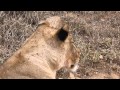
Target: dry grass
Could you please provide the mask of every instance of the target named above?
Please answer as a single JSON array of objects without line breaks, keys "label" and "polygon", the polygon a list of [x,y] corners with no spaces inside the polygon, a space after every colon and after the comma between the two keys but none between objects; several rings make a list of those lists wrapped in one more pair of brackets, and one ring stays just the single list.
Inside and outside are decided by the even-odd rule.
[{"label": "dry grass", "polygon": [[[0,11],[0,62],[2,63],[12,55],[16,50],[20,48],[21,45],[26,39],[28,37],[32,34],[35,29],[40,21],[48,17],[52,16],[57,15],[61,17],[65,20],[69,22],[70,27],[70,31],[71,31],[74,37],[74,42],[77,47],[80,48],[81,52],[80,56],[80,61],[79,65],[80,67],[77,72],[79,78],[92,78],[96,77],[101,78],[95,73],[104,73],[112,76],[104,77],[105,78],[115,78],[115,76],[116,75],[120,77],[120,12],[116,11],[106,12],[108,11],[55,11],[27,11]],[[67,75],[65,74],[64,70],[60,70],[58,76],[61,77],[66,78]],[[115,74],[114,76],[113,73],[115,73]]]}]

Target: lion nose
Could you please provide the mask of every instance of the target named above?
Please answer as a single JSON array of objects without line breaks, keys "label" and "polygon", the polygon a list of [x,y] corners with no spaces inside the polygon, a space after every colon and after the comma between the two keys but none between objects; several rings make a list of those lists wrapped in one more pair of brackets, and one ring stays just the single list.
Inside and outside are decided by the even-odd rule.
[{"label": "lion nose", "polygon": [[79,66],[77,65],[79,64],[75,64],[70,66],[71,70],[71,72],[76,72]]}]

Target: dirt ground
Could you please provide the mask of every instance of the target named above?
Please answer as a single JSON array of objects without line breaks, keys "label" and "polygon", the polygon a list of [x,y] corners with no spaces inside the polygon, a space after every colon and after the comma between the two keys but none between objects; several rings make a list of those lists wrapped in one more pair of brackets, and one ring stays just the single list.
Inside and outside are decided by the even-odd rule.
[{"label": "dirt ground", "polygon": [[[26,39],[28,37],[33,33],[37,26],[40,21],[51,16],[53,16],[57,15],[61,17],[67,22],[68,22],[70,26],[70,30],[73,35],[74,39],[74,43],[80,50],[81,51],[80,55],[79,68],[76,73],[76,78],[79,79],[114,79],[119,79],[120,77],[120,12],[118,11],[0,11],[0,62],[1,64],[11,56],[15,51],[19,49],[21,45]],[[62,69],[57,72],[57,78],[62,78],[67,79],[68,77],[68,72],[64,69]]]}]

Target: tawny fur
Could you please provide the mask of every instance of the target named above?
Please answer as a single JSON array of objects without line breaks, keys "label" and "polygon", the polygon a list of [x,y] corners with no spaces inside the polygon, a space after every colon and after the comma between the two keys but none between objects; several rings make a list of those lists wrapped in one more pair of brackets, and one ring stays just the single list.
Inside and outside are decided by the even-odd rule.
[{"label": "tawny fur", "polygon": [[[69,68],[70,68],[70,64],[71,65],[78,63],[79,53],[79,52],[75,47],[72,42],[72,35],[70,35],[69,30],[67,24],[66,24],[62,21],[60,17],[56,16],[48,18],[46,20],[41,22],[37,29],[24,43],[21,48],[12,55],[4,64],[0,66],[0,78],[7,79],[54,79],[56,74],[56,71],[65,66]],[[58,36],[57,36],[59,32],[62,28],[67,32],[68,32],[68,34],[67,38],[63,41],[59,40]]]}]

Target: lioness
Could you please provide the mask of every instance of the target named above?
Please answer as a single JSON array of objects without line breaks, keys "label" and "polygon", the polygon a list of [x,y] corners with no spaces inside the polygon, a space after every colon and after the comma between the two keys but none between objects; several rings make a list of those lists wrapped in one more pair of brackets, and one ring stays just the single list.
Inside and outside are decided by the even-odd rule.
[{"label": "lioness", "polygon": [[43,20],[37,28],[37,29],[24,43],[20,49],[13,54],[4,64],[0,66],[0,78],[5,79],[55,79],[56,71],[65,66],[72,69],[75,72],[74,67],[78,62],[79,54],[79,50],[76,49],[72,42],[72,37],[69,32],[67,24],[61,20],[61,18],[57,16],[52,16],[54,17],[47,18],[44,22]]}]

